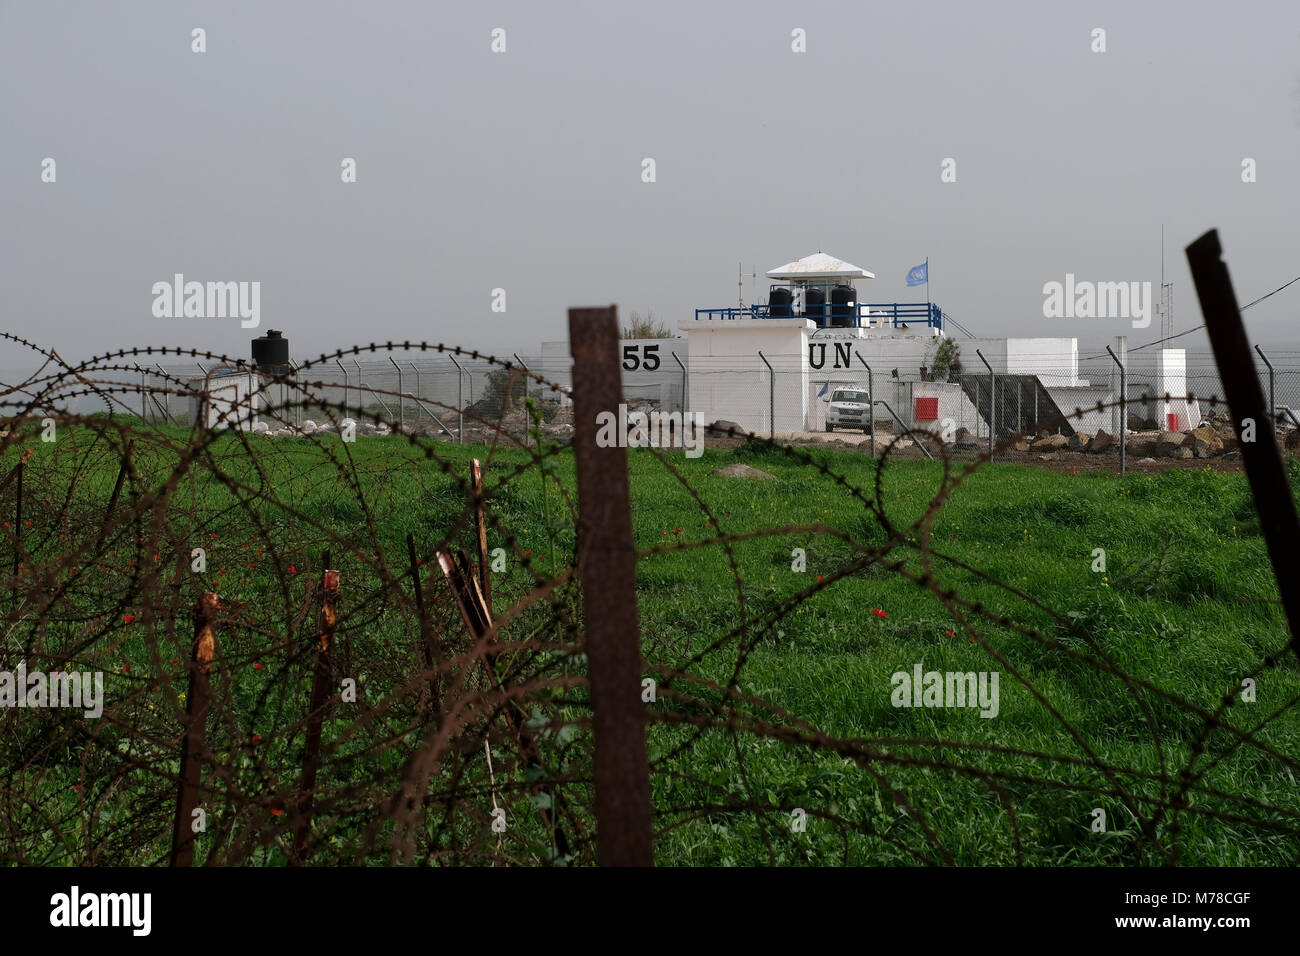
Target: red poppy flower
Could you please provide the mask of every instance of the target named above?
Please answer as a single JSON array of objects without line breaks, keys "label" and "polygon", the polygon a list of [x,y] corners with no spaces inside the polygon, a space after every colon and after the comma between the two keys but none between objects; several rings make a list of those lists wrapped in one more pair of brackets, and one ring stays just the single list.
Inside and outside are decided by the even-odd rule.
[{"label": "red poppy flower", "polygon": [[263,669],[263,665],[260,663],[258,663],[254,665],[254,669],[259,670]]},{"label": "red poppy flower", "polygon": [[873,614],[881,618],[885,618],[888,616],[886,612],[878,608],[873,609]]},{"label": "red poppy flower", "polygon": [[954,632],[951,630],[947,630],[949,631],[946,631],[947,636],[951,636],[949,637],[955,636]]},{"label": "red poppy flower", "polygon": [[253,743],[257,743],[262,740],[261,736],[254,734],[251,739]]},{"label": "red poppy flower", "polygon": [[134,621],[134,616],[128,614],[124,616],[124,623],[130,623]]},{"label": "red poppy flower", "polygon": [[820,576],[818,576],[817,579],[819,582],[824,581],[824,577]]},{"label": "red poppy flower", "polygon": [[288,570],[292,574],[296,574],[297,572],[295,566],[291,565]]},{"label": "red poppy flower", "polygon": [[273,815],[280,815],[284,812],[282,809],[274,808],[272,810]]}]

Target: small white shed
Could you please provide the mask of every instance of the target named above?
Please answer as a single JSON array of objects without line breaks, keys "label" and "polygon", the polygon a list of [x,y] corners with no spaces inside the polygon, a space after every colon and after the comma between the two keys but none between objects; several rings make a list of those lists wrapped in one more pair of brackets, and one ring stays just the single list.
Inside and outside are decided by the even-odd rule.
[{"label": "small white shed", "polygon": [[189,380],[190,392],[190,421],[211,428],[233,427],[250,430],[257,422],[257,410],[259,402],[260,381],[257,373],[241,369],[215,369],[207,377],[196,377]]}]

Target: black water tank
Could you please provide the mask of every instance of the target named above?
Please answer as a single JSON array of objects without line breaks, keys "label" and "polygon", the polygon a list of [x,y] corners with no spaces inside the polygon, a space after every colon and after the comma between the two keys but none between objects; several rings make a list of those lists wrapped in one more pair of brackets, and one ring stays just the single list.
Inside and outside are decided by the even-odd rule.
[{"label": "black water tank", "polygon": [[805,291],[805,317],[814,320],[818,326],[825,326],[825,294],[820,288],[808,287]]},{"label": "black water tank", "polygon": [[266,334],[252,340],[252,359],[257,368],[272,374],[281,374],[291,370],[289,363],[289,342],[282,335],[281,331],[268,329]]},{"label": "black water tank", "polygon": [[852,286],[844,285],[835,285],[831,291],[831,325],[837,327],[851,327],[853,323],[853,317],[855,309],[856,292]]},{"label": "black water tank", "polygon": [[790,288],[780,287],[775,287],[770,290],[769,301],[769,315],[773,318],[790,318],[793,314],[791,305],[792,301],[792,294]]}]

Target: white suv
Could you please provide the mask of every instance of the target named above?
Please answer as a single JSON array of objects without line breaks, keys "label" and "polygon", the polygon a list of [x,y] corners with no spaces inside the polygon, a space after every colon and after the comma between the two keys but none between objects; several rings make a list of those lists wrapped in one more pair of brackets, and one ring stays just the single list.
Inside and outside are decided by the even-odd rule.
[{"label": "white suv", "polygon": [[865,433],[870,432],[872,411],[867,392],[853,389],[842,388],[832,391],[825,417],[825,430],[832,433],[836,427],[848,429],[860,429]]}]

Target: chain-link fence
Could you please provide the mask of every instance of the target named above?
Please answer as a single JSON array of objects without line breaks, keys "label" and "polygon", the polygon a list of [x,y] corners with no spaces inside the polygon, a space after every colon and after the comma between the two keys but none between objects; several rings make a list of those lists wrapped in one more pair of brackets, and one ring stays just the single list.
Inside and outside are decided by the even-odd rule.
[{"label": "chain-link fence", "polygon": [[[687,412],[704,425],[722,420],[761,437],[863,443],[874,453],[912,451],[918,456],[934,453],[942,442],[957,452],[1007,458],[1033,451],[1040,456],[1089,450],[1108,451],[1134,436],[1155,438],[1160,432],[1186,433],[1206,422],[1222,431],[1219,450],[1227,450],[1231,432],[1212,353],[1146,350],[1032,357],[1008,352],[1007,340],[967,343],[958,363],[937,368],[933,349],[912,343],[812,342],[807,356],[757,349],[744,353],[688,356],[686,340],[626,340],[620,343],[625,396],[630,411]],[[244,378],[259,416],[284,433],[321,424],[340,408],[361,422],[453,440],[478,438],[488,420],[519,434],[536,427],[557,435],[572,429],[572,409],[561,389],[571,385],[571,360],[563,343],[550,343],[539,353],[511,355],[508,368],[475,355],[432,355],[396,348],[360,358],[297,360],[283,377],[260,377],[242,363],[169,361],[165,364],[97,363],[92,377],[96,383],[121,383],[119,396],[95,390],[66,402],[64,410],[88,413],[98,404],[152,421],[186,425],[200,419],[205,394],[217,399]],[[1260,382],[1282,432],[1300,429],[1300,351],[1257,352]]]}]

